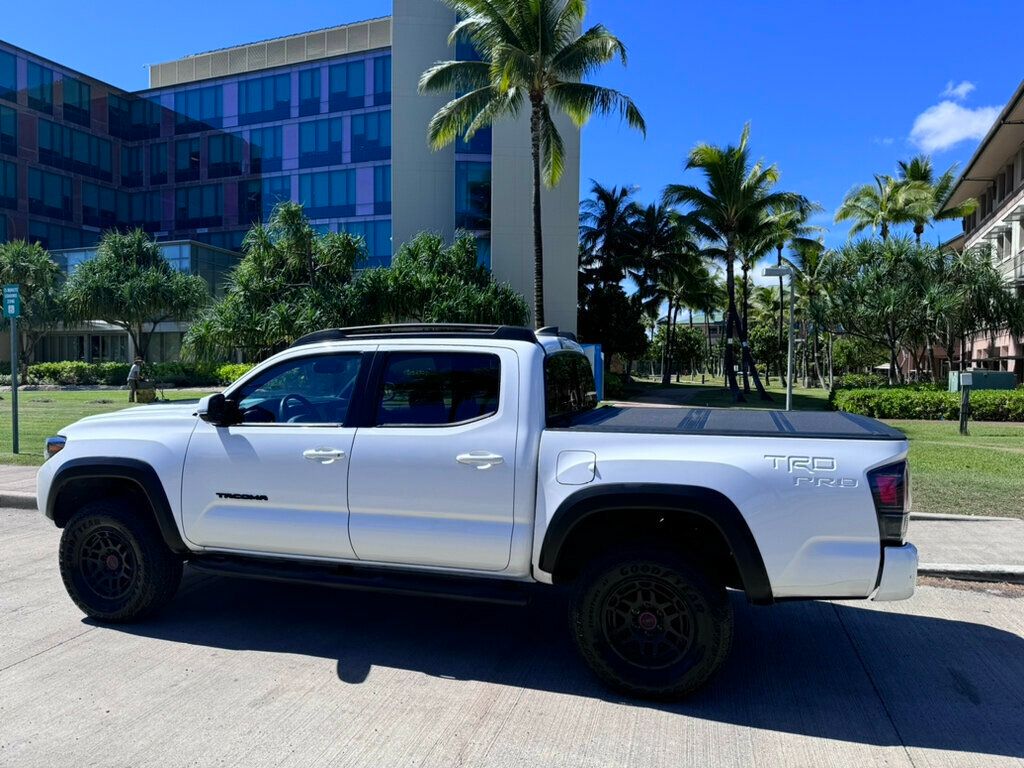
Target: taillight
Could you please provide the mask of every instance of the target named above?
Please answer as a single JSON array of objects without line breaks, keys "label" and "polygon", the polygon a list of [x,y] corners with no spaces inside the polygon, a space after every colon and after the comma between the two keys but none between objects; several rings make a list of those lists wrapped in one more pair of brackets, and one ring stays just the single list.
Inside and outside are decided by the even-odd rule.
[{"label": "taillight", "polygon": [[906,534],[909,509],[909,480],[907,461],[874,469],[867,474],[878,519],[882,545],[894,544],[902,546]]}]

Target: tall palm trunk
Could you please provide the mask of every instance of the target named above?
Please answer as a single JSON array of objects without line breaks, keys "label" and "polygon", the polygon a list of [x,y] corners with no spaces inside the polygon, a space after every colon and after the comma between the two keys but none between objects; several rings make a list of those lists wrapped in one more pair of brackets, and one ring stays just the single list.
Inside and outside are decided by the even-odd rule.
[{"label": "tall palm trunk", "polygon": [[[785,303],[783,277],[780,275],[778,279],[779,283],[779,304],[778,327],[778,340],[779,360],[785,354],[784,341],[784,319]],[[782,260],[783,244],[777,244],[777,266],[782,267]],[[779,377],[783,384],[785,384],[785,378],[784,367],[780,364],[779,371]]]},{"label": "tall palm trunk", "polygon": [[[748,296],[749,289],[748,276],[748,262],[744,259],[741,263],[742,283],[741,320],[741,345],[747,337],[748,307],[749,303]],[[750,395],[749,367],[745,347],[742,358],[741,365],[744,395]]]},{"label": "tall palm trunk", "polygon": [[747,294],[748,285],[747,280],[747,268],[745,264],[743,269],[744,275],[744,317],[740,328],[741,338],[741,349],[743,357],[744,373],[744,381],[749,394],[749,386],[747,380],[748,371],[753,380],[756,390],[761,400],[768,401],[772,399],[763,386],[753,358],[749,343],[747,324],[748,305]]},{"label": "tall palm trunk", "polygon": [[731,244],[728,243],[726,257],[726,285],[727,289],[726,340],[724,355],[724,373],[727,385],[731,393],[734,402],[745,402],[745,398],[738,387],[735,370],[735,353],[734,355],[736,307],[734,264],[735,255]]},{"label": "tall palm trunk", "polygon": [[671,354],[670,350],[671,344],[671,320],[673,305],[673,299],[670,294],[668,301],[668,310],[666,316],[666,325],[663,343],[662,358],[662,385],[667,387],[670,383],[670,376]]},{"label": "tall palm trunk", "polygon": [[540,135],[542,96],[531,94],[531,145],[533,169],[533,184],[532,197],[533,219],[534,252],[534,319],[536,328],[545,326],[544,307],[544,285],[541,192]]}]

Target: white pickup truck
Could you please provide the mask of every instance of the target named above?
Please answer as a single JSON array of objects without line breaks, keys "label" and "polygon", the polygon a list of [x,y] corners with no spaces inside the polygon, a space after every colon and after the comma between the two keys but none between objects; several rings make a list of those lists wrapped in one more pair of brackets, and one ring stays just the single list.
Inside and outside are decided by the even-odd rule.
[{"label": "white pickup truck", "polygon": [[264,362],[222,393],[192,404],[146,406],[80,420],[46,442],[48,459],[37,475],[39,508],[61,529],[60,570],[70,596],[88,616],[111,623],[137,619],[172,599],[186,563],[200,571],[487,600],[522,600],[532,584],[566,586],[570,594],[570,627],[583,658],[604,682],[636,696],[679,697],[705,682],[727,657],[734,625],[728,589],[740,590],[754,603],[817,598],[904,599],[914,592],[918,553],[905,539],[909,507],[907,444],[901,433],[868,418],[831,413],[598,406],[590,363],[568,333],[489,326],[397,325],[318,331]]}]

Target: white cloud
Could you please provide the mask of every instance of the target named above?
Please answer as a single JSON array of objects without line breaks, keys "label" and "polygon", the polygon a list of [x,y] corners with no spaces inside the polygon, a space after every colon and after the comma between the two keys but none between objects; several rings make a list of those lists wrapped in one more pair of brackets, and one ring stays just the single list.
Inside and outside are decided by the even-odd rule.
[{"label": "white cloud", "polygon": [[977,87],[971,82],[966,80],[956,84],[952,81],[948,81],[946,89],[939,95],[944,98],[952,98],[958,100],[963,100]]},{"label": "white cloud", "polygon": [[925,152],[938,152],[946,150],[963,141],[971,139],[978,140],[984,137],[1000,113],[1000,107],[995,106],[968,108],[947,99],[928,108],[916,117],[910,132],[910,141]]}]

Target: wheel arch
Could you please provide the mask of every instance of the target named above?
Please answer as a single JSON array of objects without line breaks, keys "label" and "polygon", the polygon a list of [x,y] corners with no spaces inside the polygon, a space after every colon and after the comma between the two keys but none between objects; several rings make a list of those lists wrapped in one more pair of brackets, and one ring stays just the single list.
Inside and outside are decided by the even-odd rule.
[{"label": "wheel arch", "polygon": [[621,520],[622,516],[643,511],[655,513],[662,519],[699,521],[706,531],[720,537],[735,566],[739,581],[750,602],[764,604],[773,602],[771,584],[757,543],[740,511],[730,499],[720,492],[702,486],[660,484],[625,483],[584,488],[572,494],[561,503],[553,515],[545,533],[538,560],[540,570],[555,574],[559,568],[561,558],[571,552],[573,537],[597,521],[610,515]]},{"label": "wheel arch", "polygon": [[135,495],[148,504],[163,539],[170,550],[177,554],[188,554],[189,550],[182,539],[164,488],[155,469],[142,460],[117,457],[90,457],[69,460],[57,470],[52,480],[45,513],[58,527],[63,528],[83,498],[100,498],[95,494],[109,491],[109,495]]}]

